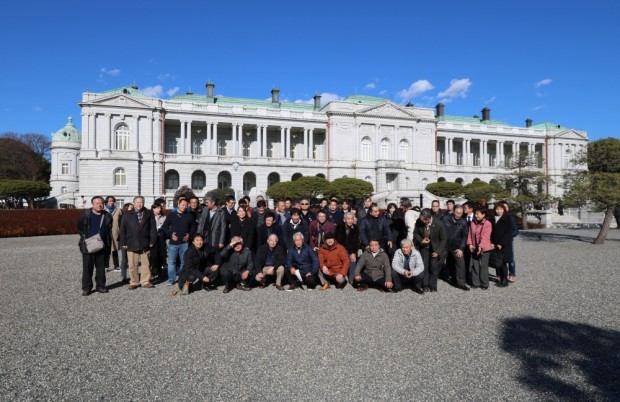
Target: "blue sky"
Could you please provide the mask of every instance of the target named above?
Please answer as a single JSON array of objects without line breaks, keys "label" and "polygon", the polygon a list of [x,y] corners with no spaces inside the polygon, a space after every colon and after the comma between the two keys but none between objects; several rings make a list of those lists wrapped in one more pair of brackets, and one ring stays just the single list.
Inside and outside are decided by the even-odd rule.
[{"label": "blue sky", "polygon": [[164,98],[186,92],[205,93],[205,82],[212,80],[218,95],[267,99],[274,84],[281,89],[281,100],[308,101],[316,92],[323,94],[323,101],[355,94],[382,96],[402,104],[412,101],[416,105],[433,107],[439,101],[446,103],[446,114],[472,116],[488,105],[492,110],[492,118],[520,127],[529,116],[536,123],[547,121],[588,132],[591,139],[620,136],[616,123],[620,105],[615,94],[620,93],[620,2],[616,1],[442,1],[273,2],[111,1],[102,2],[21,0],[4,3],[0,20],[0,133],[8,131],[50,133],[62,127],[70,114],[80,126],[78,103],[84,90],[98,92],[135,83],[144,91]]}]

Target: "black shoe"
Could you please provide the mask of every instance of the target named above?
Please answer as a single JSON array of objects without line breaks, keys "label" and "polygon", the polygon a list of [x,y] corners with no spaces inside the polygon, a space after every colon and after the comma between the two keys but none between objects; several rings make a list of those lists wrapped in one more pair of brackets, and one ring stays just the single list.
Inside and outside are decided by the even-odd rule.
[{"label": "black shoe", "polygon": [[431,287],[430,292],[437,292],[437,289],[436,288],[432,288]]},{"label": "black shoe", "polygon": [[461,285],[463,286],[459,286],[458,288],[464,291],[468,291],[471,289],[465,285]]},{"label": "black shoe", "polygon": [[238,290],[246,291],[250,291],[251,289],[251,288],[247,286],[242,284],[238,284],[237,287]]},{"label": "black shoe", "polygon": [[424,291],[422,289],[415,287],[413,287],[413,291],[418,294],[423,295],[424,295]]},{"label": "black shoe", "polygon": [[81,294],[83,296],[89,296],[92,292],[92,290],[83,290]]},{"label": "black shoe", "polygon": [[495,286],[499,287],[503,287],[502,288],[510,286],[509,285],[509,284],[507,280],[508,279],[504,279]]},{"label": "black shoe", "polygon": [[488,287],[485,287],[481,286],[480,289],[483,290],[488,290]]},{"label": "black shoe", "polygon": [[423,290],[425,292],[430,292],[430,288],[428,287],[424,287]]},{"label": "black shoe", "polygon": [[230,292],[232,290],[229,288],[225,287],[223,291],[224,294],[226,294]]},{"label": "black shoe", "polygon": [[109,290],[106,288],[98,288],[96,291],[100,293],[109,293]]}]

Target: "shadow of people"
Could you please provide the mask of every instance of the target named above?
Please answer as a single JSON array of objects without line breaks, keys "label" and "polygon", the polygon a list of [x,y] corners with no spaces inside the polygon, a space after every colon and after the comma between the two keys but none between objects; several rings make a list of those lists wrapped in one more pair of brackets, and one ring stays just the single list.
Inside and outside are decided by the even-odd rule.
[{"label": "shadow of people", "polygon": [[[581,242],[592,243],[595,238],[597,233],[593,233],[593,236],[576,235],[561,233],[547,232],[540,230],[534,231],[521,231],[519,235],[520,238],[525,241],[537,241],[556,242],[577,241]],[[609,238],[606,240],[613,242],[620,241],[617,239]]]},{"label": "shadow of people", "polygon": [[521,369],[518,373],[518,380],[527,387],[540,394],[545,399],[574,400],[620,400],[620,332],[596,327],[589,325],[556,320],[547,320],[528,317],[505,320],[501,341],[503,350],[519,359],[521,363]]}]

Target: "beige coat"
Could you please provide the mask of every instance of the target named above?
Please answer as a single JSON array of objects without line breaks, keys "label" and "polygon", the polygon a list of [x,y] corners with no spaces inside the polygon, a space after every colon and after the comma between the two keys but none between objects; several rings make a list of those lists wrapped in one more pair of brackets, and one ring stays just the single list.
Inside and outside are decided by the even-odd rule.
[{"label": "beige coat", "polygon": [[111,249],[113,251],[117,251],[120,249],[119,242],[120,231],[119,228],[119,220],[122,214],[121,208],[116,208],[112,214],[112,227],[111,236],[112,234]]}]

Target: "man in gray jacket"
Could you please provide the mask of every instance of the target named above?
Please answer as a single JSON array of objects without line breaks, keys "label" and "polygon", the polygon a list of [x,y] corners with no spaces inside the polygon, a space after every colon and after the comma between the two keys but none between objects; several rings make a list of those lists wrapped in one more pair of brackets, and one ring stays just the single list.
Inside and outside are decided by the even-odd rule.
[{"label": "man in gray jacket", "polygon": [[228,226],[224,210],[218,208],[217,203],[217,198],[213,195],[207,195],[205,198],[205,202],[206,208],[204,208],[198,222],[197,233],[201,233],[204,237],[206,243],[220,250],[224,248],[226,241]]},{"label": "man in gray jacket", "polygon": [[240,236],[236,236],[231,239],[231,243],[221,251],[221,256],[224,262],[221,269],[221,279],[224,285],[223,293],[228,293],[236,286],[237,289],[247,291],[251,290],[250,283],[251,279],[251,275],[254,270],[252,254],[248,248],[244,247],[243,240]]},{"label": "man in gray jacket", "polygon": [[398,291],[402,290],[404,284],[412,285],[413,291],[419,294],[424,294],[422,289],[423,285],[423,277],[424,265],[420,252],[414,249],[412,241],[404,238],[401,242],[401,247],[395,252],[392,264],[392,278],[394,285],[394,290]]},{"label": "man in gray jacket", "polygon": [[369,243],[369,250],[365,251],[360,258],[357,263],[355,271],[354,285],[356,286],[358,291],[363,291],[367,289],[369,285],[377,288],[382,291],[391,290],[393,286],[391,271],[392,271],[387,253],[382,250],[378,240],[372,239]]}]

